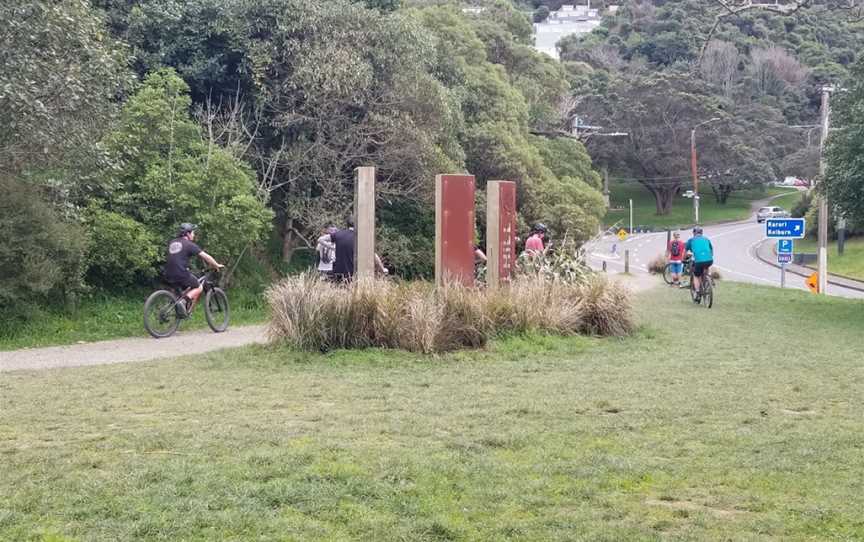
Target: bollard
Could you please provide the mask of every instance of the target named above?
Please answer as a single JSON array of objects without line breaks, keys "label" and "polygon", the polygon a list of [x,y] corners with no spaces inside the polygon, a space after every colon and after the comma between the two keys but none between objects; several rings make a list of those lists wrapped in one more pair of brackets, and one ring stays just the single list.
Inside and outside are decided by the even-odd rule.
[{"label": "bollard", "polygon": [[624,272],[626,274],[630,273],[629,272],[629,249],[628,249],[626,250],[625,251]]}]

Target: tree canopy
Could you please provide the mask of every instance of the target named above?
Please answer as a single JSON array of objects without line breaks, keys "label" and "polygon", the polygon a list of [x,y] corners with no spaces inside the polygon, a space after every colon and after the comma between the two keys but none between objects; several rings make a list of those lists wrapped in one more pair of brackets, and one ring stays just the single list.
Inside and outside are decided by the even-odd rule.
[{"label": "tree canopy", "polygon": [[700,175],[722,203],[735,190],[772,181],[784,175],[811,177],[814,169],[802,159],[814,156],[819,138],[808,138],[807,125],[818,123],[819,90],[823,83],[842,79],[864,43],[861,23],[849,17],[849,12],[827,2],[796,6],[782,1],[777,9],[744,2],[708,3],[693,0],[633,1],[624,3],[616,15],[606,17],[601,27],[589,35],[571,36],[558,44],[575,89],[575,112],[586,124],[601,125],[612,131],[628,131],[630,137],[592,140],[589,145],[592,156],[623,176],[636,178],[655,196],[658,214],[667,213],[675,194],[689,181],[689,137],[691,129],[714,117],[722,120],[699,128],[696,139]]}]

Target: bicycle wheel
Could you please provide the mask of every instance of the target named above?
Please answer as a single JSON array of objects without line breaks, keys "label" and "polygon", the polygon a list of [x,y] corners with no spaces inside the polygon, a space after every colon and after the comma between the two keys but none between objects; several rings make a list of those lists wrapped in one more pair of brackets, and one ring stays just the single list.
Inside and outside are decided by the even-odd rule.
[{"label": "bicycle wheel", "polygon": [[664,268],[663,274],[663,278],[666,283],[667,284],[671,285],[673,283],[672,276],[672,264],[668,262]]},{"label": "bicycle wheel", "polygon": [[227,329],[229,322],[229,306],[227,296],[223,290],[217,287],[210,290],[206,293],[205,299],[204,310],[206,319],[209,326],[214,332],[222,332]]},{"label": "bicycle wheel", "polygon": [[707,308],[711,308],[713,305],[713,281],[707,273],[703,278],[703,292],[701,298],[702,304]]},{"label": "bicycle wheel", "polygon": [[144,307],[144,325],[149,334],[155,338],[163,338],[171,336],[176,330],[179,325],[180,319],[177,314],[175,305],[177,301],[176,295],[166,290],[158,290],[150,295],[146,301]]}]

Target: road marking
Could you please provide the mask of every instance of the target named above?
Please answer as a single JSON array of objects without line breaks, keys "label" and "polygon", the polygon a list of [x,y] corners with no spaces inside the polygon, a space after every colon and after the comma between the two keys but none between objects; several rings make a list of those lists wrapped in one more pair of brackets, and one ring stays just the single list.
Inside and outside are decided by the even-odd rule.
[{"label": "road marking", "polygon": [[749,229],[753,229],[753,225],[749,225],[744,227],[716,234],[713,234],[709,237],[712,239],[735,233]]}]

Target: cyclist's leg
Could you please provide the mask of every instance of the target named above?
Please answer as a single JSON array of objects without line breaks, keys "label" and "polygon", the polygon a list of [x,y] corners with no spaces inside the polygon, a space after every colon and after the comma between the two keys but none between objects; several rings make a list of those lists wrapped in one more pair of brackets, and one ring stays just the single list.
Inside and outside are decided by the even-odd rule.
[{"label": "cyclist's leg", "polygon": [[183,289],[183,297],[189,300],[188,314],[191,313],[195,306],[203,290],[203,286],[199,283],[197,278],[190,272],[188,274],[179,284]]},{"label": "cyclist's leg", "polygon": [[701,294],[701,287],[702,283],[701,278],[703,273],[703,269],[701,265],[695,262],[691,265],[693,265],[693,283],[692,288],[697,292],[697,296]]}]

